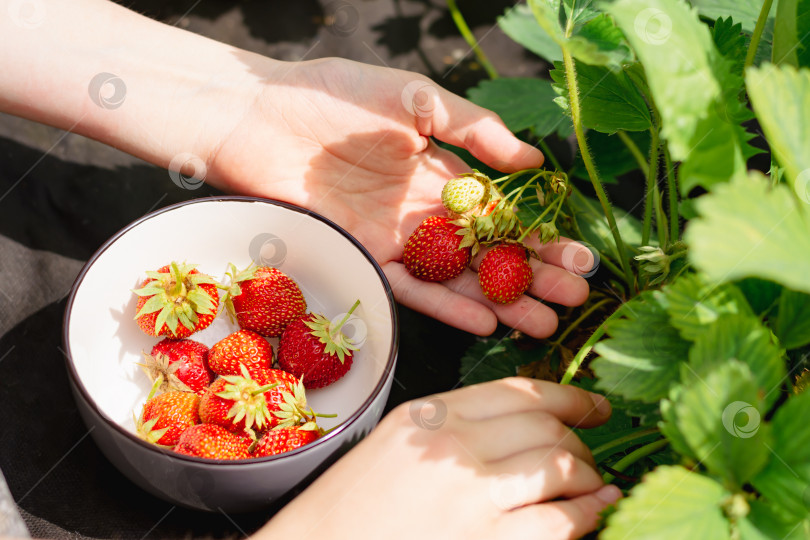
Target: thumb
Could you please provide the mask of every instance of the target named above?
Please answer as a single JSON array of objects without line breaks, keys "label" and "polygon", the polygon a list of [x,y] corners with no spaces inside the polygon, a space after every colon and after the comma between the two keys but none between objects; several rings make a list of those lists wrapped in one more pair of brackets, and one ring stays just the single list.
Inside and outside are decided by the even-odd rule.
[{"label": "thumb", "polygon": [[506,172],[541,166],[544,160],[542,152],[536,148],[516,138],[508,129],[498,115],[450,92],[428,80],[420,81],[410,82],[406,88],[410,95],[402,99],[411,99],[419,133],[424,136],[432,136],[447,143],[467,150],[475,157],[493,168]]}]

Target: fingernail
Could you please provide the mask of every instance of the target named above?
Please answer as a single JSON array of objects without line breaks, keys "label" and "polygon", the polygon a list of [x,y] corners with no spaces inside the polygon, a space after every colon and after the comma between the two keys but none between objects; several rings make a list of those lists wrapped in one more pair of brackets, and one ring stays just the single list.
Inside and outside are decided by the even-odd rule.
[{"label": "fingernail", "polygon": [[616,485],[608,484],[599,489],[595,494],[597,498],[608,504],[613,504],[622,497],[622,492]]},{"label": "fingernail", "polygon": [[592,398],[596,409],[601,416],[608,416],[611,411],[611,405],[609,401],[603,396],[599,394],[591,393]]}]

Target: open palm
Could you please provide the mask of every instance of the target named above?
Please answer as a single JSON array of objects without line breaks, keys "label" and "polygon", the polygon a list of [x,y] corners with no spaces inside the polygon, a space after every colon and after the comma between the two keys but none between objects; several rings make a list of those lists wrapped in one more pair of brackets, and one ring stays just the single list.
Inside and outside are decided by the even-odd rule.
[{"label": "open palm", "polygon": [[[274,65],[262,74],[266,84],[248,113],[220,143],[212,167],[225,189],[287,201],[314,210],[344,227],[368,249],[382,267],[399,302],[459,328],[485,336],[495,330],[498,319],[535,337],[552,335],[558,323],[554,311],[529,295],[506,307],[493,304],[482,295],[474,271],[469,270],[456,279],[441,284],[422,282],[412,277],[401,263],[402,247],[409,234],[426,216],[444,213],[439,195],[446,180],[469,169],[456,155],[435,145],[431,137],[465,148],[482,161],[506,173],[542,164],[542,153],[513,137],[496,115],[446,91],[417,74],[337,59]],[[582,304],[589,290],[584,280],[560,267],[564,258],[591,256],[585,248],[564,239],[559,243],[538,247],[544,263],[533,261],[535,279],[528,293],[535,297],[566,305]]]}]

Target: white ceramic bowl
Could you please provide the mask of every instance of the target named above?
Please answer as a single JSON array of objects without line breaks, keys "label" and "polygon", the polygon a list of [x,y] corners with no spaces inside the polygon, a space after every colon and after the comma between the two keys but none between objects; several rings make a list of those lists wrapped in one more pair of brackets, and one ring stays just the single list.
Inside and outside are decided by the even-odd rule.
[{"label": "white ceramic bowl", "polygon": [[[309,481],[377,425],[386,402],[393,377],[398,341],[396,310],[391,289],[379,266],[362,246],[344,230],[328,220],[302,208],[266,199],[227,196],[197,199],[158,210],[127,226],[98,250],[79,273],[67,303],[63,333],[70,382],[81,414],[103,454],[135,483],[159,497],[187,507],[213,511],[250,511],[263,508],[301,483]],[[176,454],[146,443],[134,435],[133,412],[138,415],[151,385],[136,363],[159,339],[143,334],[134,321],[136,297],[130,290],[139,286],[147,270],[154,270],[174,260],[198,264],[199,270],[222,280],[230,261],[242,269],[253,261],[280,268],[300,285],[310,309],[332,318],[345,313],[358,298],[362,302],[346,326],[348,335],[363,343],[348,374],[328,388],[308,391],[308,399],[315,411],[339,415],[321,422],[323,428],[339,427],[312,444],[285,454],[232,462],[217,462]],[[209,346],[237,329],[222,312],[208,328],[190,337]]]}]

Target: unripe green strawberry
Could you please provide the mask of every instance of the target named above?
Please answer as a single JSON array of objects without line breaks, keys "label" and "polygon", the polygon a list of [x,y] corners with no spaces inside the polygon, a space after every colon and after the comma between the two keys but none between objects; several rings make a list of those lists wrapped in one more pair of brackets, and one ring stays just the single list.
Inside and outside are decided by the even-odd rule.
[{"label": "unripe green strawberry", "polygon": [[526,248],[518,244],[500,244],[491,249],[484,257],[479,267],[479,283],[486,297],[493,302],[501,304],[508,304],[516,301],[529,287],[533,278],[533,273],[528,261],[528,254]]},{"label": "unripe green strawberry", "polygon": [[463,234],[458,233],[464,229],[452,223],[449,217],[433,216],[424,220],[411,235],[405,245],[403,255],[403,262],[410,273],[422,281],[445,281],[456,277],[461,274],[469,264],[472,256],[470,247],[462,247]]},{"label": "unripe green strawberry", "polygon": [[477,207],[483,200],[486,192],[486,186],[474,176],[461,176],[450,180],[446,183],[442,191],[442,201],[445,208],[451,212],[458,214],[462,214],[470,211]]}]

